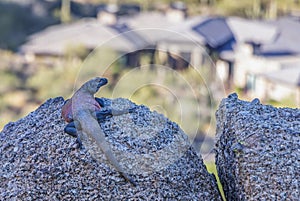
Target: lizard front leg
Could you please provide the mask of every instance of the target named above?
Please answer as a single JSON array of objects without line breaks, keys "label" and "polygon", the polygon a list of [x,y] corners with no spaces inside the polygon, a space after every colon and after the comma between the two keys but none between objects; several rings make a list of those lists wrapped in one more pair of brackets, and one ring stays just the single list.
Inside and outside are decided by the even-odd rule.
[{"label": "lizard front leg", "polygon": [[[112,109],[106,109],[107,106],[102,98],[99,98],[95,97],[95,99],[103,109],[101,110],[96,111],[96,114],[97,120],[99,123],[103,121],[104,121],[107,116],[117,116],[134,112],[134,110],[137,108],[135,107],[127,109],[120,110]],[[76,142],[78,143],[78,147],[80,148],[82,147],[82,143],[79,137],[77,132],[77,128],[75,125],[74,121],[69,122],[64,129],[64,132],[72,136],[73,137],[77,138]]]},{"label": "lizard front leg", "polygon": [[[98,121],[103,119],[107,116],[117,116],[129,113],[131,113],[137,108],[135,107],[132,108],[120,110],[112,109],[108,109],[100,111],[97,111],[96,114]],[[106,108],[108,106],[104,103],[106,102],[101,98],[99,98],[95,97],[95,99],[102,108]]]},{"label": "lizard front leg", "polygon": [[124,114],[133,113],[136,108],[137,107],[132,107],[134,108],[120,110],[112,109],[107,109],[99,111],[96,112],[96,116],[98,121],[102,121],[103,120],[108,116],[119,116]]},{"label": "lizard front leg", "polygon": [[77,132],[77,129],[74,121],[73,121],[69,123],[68,123],[64,129],[64,132],[76,138],[76,143],[78,144],[78,148],[82,148],[82,143]]},{"label": "lizard front leg", "polygon": [[64,132],[72,136],[72,137],[76,137],[78,136],[76,126],[75,128],[75,124],[73,120],[72,122],[68,123],[64,129]]},{"label": "lizard front leg", "polygon": [[[77,130],[72,116],[71,107],[73,106],[69,105],[72,103],[68,101],[71,99],[67,99],[64,104],[64,106],[67,104],[69,104],[68,108],[67,106],[64,112],[62,112],[62,115],[67,117],[69,121],[72,121],[66,125],[64,129],[64,132],[74,137],[78,138],[78,135]],[[100,111],[96,111],[96,114],[98,122],[104,121],[107,116],[112,116],[111,111],[105,110],[98,110]],[[103,109],[105,106],[105,101],[101,98],[99,98],[95,97],[95,99],[99,104]],[[81,140],[76,140],[79,141]],[[69,113],[71,114],[68,114]],[[67,116],[68,115],[70,116]]]},{"label": "lizard front leg", "polygon": [[[109,109],[96,111],[96,115],[98,123],[99,122],[104,121],[107,116],[117,116],[129,113],[131,113],[136,109],[135,107],[133,108],[121,110]],[[72,136],[73,137],[77,137],[78,139],[78,135],[76,127],[74,121],[73,121],[69,123],[68,123],[64,129],[64,132]]]}]

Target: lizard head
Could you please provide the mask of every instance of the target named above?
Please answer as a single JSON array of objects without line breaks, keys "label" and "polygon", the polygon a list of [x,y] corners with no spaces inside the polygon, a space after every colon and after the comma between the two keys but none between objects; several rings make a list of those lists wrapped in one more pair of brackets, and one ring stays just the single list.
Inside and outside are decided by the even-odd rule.
[{"label": "lizard head", "polygon": [[108,82],[109,81],[105,78],[95,77],[97,78],[94,78],[85,83],[83,86],[84,87],[86,91],[92,94],[94,94],[98,91],[100,87],[106,85]]}]

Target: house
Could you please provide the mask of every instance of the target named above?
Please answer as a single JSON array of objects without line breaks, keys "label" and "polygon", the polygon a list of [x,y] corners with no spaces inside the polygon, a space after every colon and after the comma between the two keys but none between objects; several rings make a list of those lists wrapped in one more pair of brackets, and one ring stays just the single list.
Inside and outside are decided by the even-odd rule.
[{"label": "house", "polygon": [[[264,59],[258,55],[259,49],[262,45],[271,43],[275,40],[278,35],[278,29],[276,26],[262,22],[264,21],[251,20],[235,17],[230,17],[226,19],[226,21],[229,27],[232,32],[235,39],[235,43],[233,47],[232,63],[226,65],[228,69],[231,64],[231,68],[230,72],[233,73],[229,76],[222,76],[225,77],[230,77],[232,83],[235,87],[244,88],[246,83],[246,75],[250,72],[264,72],[276,70],[278,69],[277,65],[268,65]],[[222,69],[220,67],[220,61],[217,66],[219,73]],[[220,55],[220,56],[222,60],[222,55]]]},{"label": "house", "polygon": [[159,53],[159,57],[161,61],[167,60],[168,65],[175,69],[182,69],[186,68],[190,65],[197,68],[201,68],[205,62],[205,58],[207,58],[207,50],[205,47],[206,42],[204,37],[196,33],[193,29],[193,27],[201,22],[206,20],[206,18],[201,16],[197,16],[193,17],[189,17],[185,20],[170,28],[164,32],[165,35],[161,38],[157,40],[157,49]]},{"label": "house", "polygon": [[[133,29],[139,33],[152,44],[152,48],[155,49],[158,56],[156,63],[167,65],[175,69],[182,69],[192,65],[197,67],[202,66],[204,59],[207,55],[205,46],[206,42],[204,37],[196,33],[193,27],[207,19],[201,16],[187,17],[183,18],[180,17],[174,18],[178,20],[171,19],[172,14],[178,15],[173,11],[167,10],[166,13],[158,12],[145,12],[133,17],[125,18],[120,18],[121,21],[126,23]],[[182,16],[186,16],[183,11]],[[166,14],[167,12],[171,12],[171,14]]]},{"label": "house", "polygon": [[175,69],[182,69],[192,66],[198,68],[209,66],[211,73],[218,75],[228,88],[237,87],[242,89],[249,94],[265,94],[256,90],[250,86],[259,86],[254,83],[258,77],[268,77],[263,73],[279,72],[288,66],[295,66],[294,64],[300,62],[300,40],[298,40],[300,33],[300,22],[292,18],[283,18],[273,21],[252,20],[235,17],[229,17],[197,16],[191,17],[187,16],[186,7],[181,3],[174,3],[164,12],[144,12],[140,13],[138,8],[133,7],[134,13],[130,16],[119,16],[120,8],[112,5],[99,8],[98,18],[86,18],[71,24],[53,26],[31,36],[28,42],[21,47],[20,51],[26,54],[43,55],[63,55],[69,47],[75,44],[83,46],[90,51],[99,46],[111,49],[121,54],[126,54],[128,66],[138,66],[140,50],[150,55],[152,63],[167,65]]},{"label": "house", "polygon": [[[292,94],[297,97],[300,95],[294,94],[299,88],[295,80],[299,80],[300,58],[300,43],[299,39],[300,33],[300,22],[289,18],[284,18],[271,22],[244,19],[236,17],[223,18],[221,17],[211,17],[198,22],[198,25],[192,27],[193,31],[200,35],[204,38],[202,44],[206,46],[211,57],[216,63],[216,73],[223,81],[227,87],[238,87],[245,90],[248,95],[265,99],[281,100]],[[286,81],[281,81],[274,77],[282,75],[286,75],[285,80],[294,72],[294,84],[290,84]],[[271,91],[273,93],[266,93]]]},{"label": "house", "polygon": [[155,12],[143,12],[139,14],[133,16],[129,16],[121,17],[119,20],[120,23],[126,23],[132,29],[136,31],[138,31],[142,34],[144,38],[152,44],[156,44],[156,42],[160,40],[166,36],[166,32],[177,24],[176,22],[172,22],[169,18],[167,18],[165,14],[161,12],[153,11]]},{"label": "house", "polygon": [[255,80],[251,83],[249,83],[249,89],[251,86],[251,93],[257,97],[261,98],[263,100],[269,99],[277,101],[280,101],[294,98],[295,103],[300,107],[300,62],[296,62],[287,67],[281,69],[277,71],[259,74],[256,74]]},{"label": "house", "polygon": [[[224,72],[226,76],[227,85],[229,86],[231,82],[232,76],[232,68],[234,60],[232,55],[234,54],[233,50],[233,46],[236,42],[233,34],[226,22],[226,19],[222,17],[212,17],[203,21],[192,27],[193,30],[198,34],[204,37],[205,45],[208,51],[208,54],[211,60],[212,64],[210,67],[212,74],[220,74],[218,66],[215,67],[214,65],[219,59],[228,63],[228,68]],[[225,82],[225,79],[222,81]]]},{"label": "house", "polygon": [[237,18],[228,18],[227,21],[237,40],[234,50],[234,77],[233,82],[235,87],[240,87],[251,97],[257,97],[263,100],[270,100],[281,101],[289,98],[294,97],[295,102],[299,105],[300,51],[300,43],[299,39],[300,31],[300,23],[292,18],[283,18],[273,21],[263,21],[245,20]]},{"label": "house", "polygon": [[81,46],[90,51],[94,50],[96,48],[107,48],[115,51],[122,55],[126,55],[128,61],[136,60],[129,57],[137,57],[138,51],[146,48],[149,44],[146,40],[137,33],[133,31],[125,24],[118,24],[109,25],[101,24],[96,18],[84,18],[77,22],[69,24],[65,24],[52,26],[40,32],[33,35],[29,38],[28,42],[21,46],[19,50],[22,54],[29,55],[40,56],[47,55],[58,56],[65,55],[68,50]]},{"label": "house", "polygon": [[269,24],[274,25],[278,28],[279,33],[280,33],[276,39],[273,43],[268,43],[264,44],[260,47],[260,51],[259,54],[265,56],[276,56],[295,55],[300,54],[300,48],[299,44],[300,44],[299,38],[300,30],[300,22],[297,20],[293,18],[288,17],[284,17],[279,19],[278,20],[269,22]]},{"label": "house", "polygon": [[[203,37],[202,37],[192,32],[191,26],[201,20],[201,16],[189,18],[187,15],[187,9],[184,3],[180,2],[174,2],[163,12],[144,12],[134,16],[120,18],[120,21],[125,23],[141,35],[152,44],[152,55],[157,54],[159,59],[154,62],[167,65],[175,69],[181,69],[185,68],[190,64],[191,52],[195,52],[201,59],[203,51],[203,46],[199,45],[203,43]],[[200,59],[195,59],[196,61]]]},{"label": "house", "polygon": [[270,72],[282,69],[282,66],[286,65],[298,59],[297,55],[300,54],[300,45],[297,39],[300,33],[300,22],[287,22],[286,19],[281,19],[276,23],[244,19],[236,17],[230,17],[228,18],[213,18],[205,20],[192,29],[205,38],[206,45],[211,52],[217,52],[217,72],[219,72],[224,81],[225,80],[232,77],[233,86],[245,87],[247,74],[252,73],[257,73]]},{"label": "house", "polygon": [[[245,89],[248,95],[262,98],[263,99],[271,99],[279,101],[291,96],[299,97],[298,93],[297,79],[299,78],[300,62],[300,43],[299,39],[300,31],[300,22],[296,21],[291,18],[282,18],[275,21],[267,22],[265,27],[272,26],[276,28],[276,32],[269,32],[270,40],[261,41],[260,45],[254,45],[252,49],[246,53],[237,49],[236,60],[236,79],[235,84]],[[259,29],[258,34],[263,32]],[[293,83],[288,82],[290,78]]]}]

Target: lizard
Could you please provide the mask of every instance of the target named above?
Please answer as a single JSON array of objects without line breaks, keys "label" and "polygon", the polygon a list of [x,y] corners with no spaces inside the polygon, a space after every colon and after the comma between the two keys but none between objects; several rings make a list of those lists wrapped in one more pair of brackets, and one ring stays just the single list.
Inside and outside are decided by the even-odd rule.
[{"label": "lizard", "polygon": [[[72,110],[72,105],[70,99],[67,99],[64,104],[62,110],[61,115],[66,122],[68,122],[64,129],[64,132],[72,136],[77,138],[78,136],[77,130],[73,119]],[[99,123],[104,120],[106,116],[114,116],[129,113],[133,112],[133,109],[118,111],[110,109],[105,109],[107,110],[97,110],[95,111],[96,113],[97,120]],[[95,97],[95,99],[98,103],[101,106],[98,108],[102,108],[106,107],[106,106],[102,98],[99,98]],[[81,147],[80,141],[79,143],[78,141],[79,147]]]},{"label": "lizard", "polygon": [[132,109],[119,110],[121,111],[111,109],[106,111],[100,111],[101,107],[98,101],[94,98],[94,94],[98,91],[100,87],[107,84],[108,80],[105,78],[96,77],[88,81],[81,86],[74,94],[69,100],[67,100],[62,108],[62,116],[65,121],[69,123],[64,130],[66,132],[74,137],[77,137],[77,141],[81,148],[82,142],[82,138],[86,140],[93,140],[101,149],[110,163],[118,170],[125,179],[135,186],[137,185],[134,180],[126,174],[124,170],[117,160],[112,151],[108,143],[106,142],[104,133],[101,129],[98,123],[97,119],[105,117],[105,115],[121,115],[132,111]]}]

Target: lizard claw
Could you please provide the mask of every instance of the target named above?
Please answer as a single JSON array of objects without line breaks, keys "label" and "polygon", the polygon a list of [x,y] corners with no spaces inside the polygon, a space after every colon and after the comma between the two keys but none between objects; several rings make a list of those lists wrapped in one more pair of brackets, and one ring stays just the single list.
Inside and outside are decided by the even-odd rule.
[{"label": "lizard claw", "polygon": [[64,129],[64,132],[72,136],[73,137],[77,137],[77,130],[75,126],[74,121],[73,121],[69,123],[68,123]]},{"label": "lizard claw", "polygon": [[76,148],[81,149],[83,145],[82,146],[82,142],[79,137],[77,137],[76,142],[78,146],[78,147]]},{"label": "lizard claw", "polygon": [[96,112],[96,116],[98,121],[102,121],[108,116],[112,116],[112,110],[110,109],[107,109],[99,111]]}]

